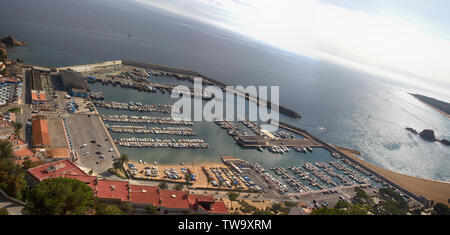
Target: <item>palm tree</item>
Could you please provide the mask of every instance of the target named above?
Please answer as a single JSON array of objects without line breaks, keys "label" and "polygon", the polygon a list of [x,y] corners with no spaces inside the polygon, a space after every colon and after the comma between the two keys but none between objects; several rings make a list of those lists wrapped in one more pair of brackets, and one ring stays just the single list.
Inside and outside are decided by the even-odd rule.
[{"label": "palm tree", "polygon": [[0,160],[9,160],[13,158],[14,156],[12,148],[12,145],[10,141],[6,140],[0,140]]},{"label": "palm tree", "polygon": [[122,154],[120,158],[120,162],[123,164],[129,161],[129,158],[127,154]]}]

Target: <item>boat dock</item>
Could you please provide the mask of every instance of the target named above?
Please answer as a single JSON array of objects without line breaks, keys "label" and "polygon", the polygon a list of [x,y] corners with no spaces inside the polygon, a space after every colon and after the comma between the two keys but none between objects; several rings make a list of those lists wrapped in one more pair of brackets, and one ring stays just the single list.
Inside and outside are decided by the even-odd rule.
[{"label": "boat dock", "polygon": [[155,124],[162,125],[160,124],[169,125],[178,125],[193,126],[193,122],[191,121],[174,119],[170,117],[160,117],[144,116],[140,116],[118,115],[113,115],[107,116],[103,115],[102,118],[104,121],[111,122],[133,123],[140,123]]},{"label": "boat dock", "polygon": [[165,148],[169,147],[174,148],[208,148],[208,143],[206,143],[201,139],[177,139],[179,140],[172,139],[168,139],[138,138],[133,137],[129,138],[123,138],[114,141],[121,146],[128,147],[137,147],[141,148],[145,147],[160,148]]},{"label": "boat dock", "polygon": [[145,112],[158,112],[170,114],[172,111],[172,105],[158,104],[144,104],[136,102],[136,103],[132,102],[126,103],[117,102],[113,101],[109,102],[100,101],[94,100],[96,101],[92,101],[92,102],[95,106],[104,108],[122,110],[136,111]]},{"label": "boat dock", "polygon": [[195,136],[196,134],[193,130],[192,128],[182,127],[157,127],[135,126],[124,126],[114,125],[112,126],[106,125],[109,130],[116,133],[127,133],[148,134],[165,134],[170,135],[191,136]]}]

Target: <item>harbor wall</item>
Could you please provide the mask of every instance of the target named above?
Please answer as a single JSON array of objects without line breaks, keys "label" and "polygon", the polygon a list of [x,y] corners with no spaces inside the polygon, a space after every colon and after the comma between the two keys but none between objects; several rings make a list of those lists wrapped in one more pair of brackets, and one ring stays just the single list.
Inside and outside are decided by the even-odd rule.
[{"label": "harbor wall", "polygon": [[[139,62],[128,60],[123,60],[121,64],[132,66],[148,69],[156,70],[164,72],[174,73],[191,76],[197,77],[201,77],[209,83],[217,86],[224,90],[226,89],[227,84],[206,76],[194,71],[175,68],[171,67],[152,64]],[[247,100],[251,100],[255,102],[259,105],[263,105],[259,102],[267,103],[267,107],[270,108],[272,107],[272,103],[269,101],[265,101],[257,97],[252,97],[247,94],[244,94],[235,90],[230,91],[236,94],[243,96]],[[290,109],[283,106],[278,105],[278,109],[279,113],[286,115],[290,117],[301,119],[301,115],[294,111]]]},{"label": "harbor wall", "polygon": [[116,60],[112,61],[108,61],[97,63],[89,64],[85,65],[69,66],[65,67],[61,67],[55,68],[59,73],[61,70],[65,70],[69,69],[73,70],[77,72],[83,72],[88,71],[97,67],[108,66],[118,65],[122,64],[122,60]]}]

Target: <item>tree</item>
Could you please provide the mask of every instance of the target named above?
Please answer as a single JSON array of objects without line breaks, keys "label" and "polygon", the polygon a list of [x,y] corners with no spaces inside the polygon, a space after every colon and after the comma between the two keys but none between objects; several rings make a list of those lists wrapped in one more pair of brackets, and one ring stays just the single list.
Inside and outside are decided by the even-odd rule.
[{"label": "tree", "polygon": [[152,205],[147,206],[146,209],[147,214],[154,215],[158,213],[158,208],[155,206],[151,204]]},{"label": "tree", "polygon": [[128,215],[132,215],[135,214],[135,209],[132,203],[128,202],[122,202],[119,204],[119,208],[124,214]]},{"label": "tree", "polygon": [[7,140],[0,140],[0,161],[7,161],[11,160],[14,156],[11,142]]},{"label": "tree", "polygon": [[14,156],[11,142],[6,140],[0,140],[0,187],[10,196],[20,199],[22,199],[22,196],[26,189],[26,182],[24,179],[24,175],[25,171],[14,163]]},{"label": "tree", "polygon": [[24,208],[25,214],[38,215],[80,215],[85,214],[92,210],[94,206],[94,195],[92,189],[85,183],[76,179],[66,178],[49,178],[39,183],[30,193],[29,199]]},{"label": "tree", "polygon": [[98,203],[95,210],[95,215],[122,215],[123,213],[117,206],[113,205],[107,205],[102,203]]},{"label": "tree", "polygon": [[120,161],[122,166],[123,166],[123,164],[128,162],[129,160],[129,158],[127,154],[122,154],[119,160]]},{"label": "tree", "polygon": [[9,215],[9,213],[7,209],[5,208],[0,208],[0,215]]},{"label": "tree", "polygon": [[22,163],[22,168],[25,170],[27,170],[31,168],[32,166],[32,162],[28,159],[26,160]]},{"label": "tree", "polygon": [[450,208],[446,205],[443,203],[439,202],[437,203],[433,206],[433,210],[432,214],[435,215],[450,215]]},{"label": "tree", "polygon": [[229,192],[228,195],[230,201],[234,201],[238,198],[240,194],[237,192],[231,191],[233,192]]},{"label": "tree", "polygon": [[182,184],[178,184],[174,186],[174,190],[178,190],[179,191],[183,189],[183,185]]},{"label": "tree", "polygon": [[12,122],[13,126],[15,130],[15,134],[17,137],[21,128],[22,130],[23,124],[21,122]]},{"label": "tree", "polygon": [[160,188],[163,189],[167,189],[168,188],[168,184],[165,182],[161,182],[159,185]]},{"label": "tree", "polygon": [[118,171],[117,170],[122,168],[123,166],[122,162],[121,161],[120,159],[119,161],[115,161],[113,164],[113,165],[114,170]]}]

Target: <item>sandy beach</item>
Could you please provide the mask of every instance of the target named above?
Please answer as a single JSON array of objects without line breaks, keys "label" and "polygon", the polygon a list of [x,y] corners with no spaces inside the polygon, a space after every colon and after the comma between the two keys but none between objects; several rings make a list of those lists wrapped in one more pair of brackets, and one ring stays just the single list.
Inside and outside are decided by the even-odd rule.
[{"label": "sandy beach", "polygon": [[419,196],[423,196],[427,198],[436,202],[441,202],[447,204],[450,197],[450,182],[444,182],[416,177],[402,174],[398,173],[385,169],[364,161],[359,158],[348,151],[344,149],[337,147],[338,149],[354,159],[365,166],[371,169],[409,191]]},{"label": "sandy beach", "polygon": [[[214,163],[192,164],[188,164],[180,165],[182,164],[159,165],[160,164],[155,165],[152,163],[147,162],[144,165],[144,162],[140,163],[137,161],[129,161],[125,166],[126,169],[128,169],[128,164],[132,164],[138,169],[138,173],[134,177],[135,179],[142,180],[151,180],[164,181],[178,183],[186,183],[186,180],[184,178],[185,174],[182,173],[182,168],[189,169],[192,173],[196,175],[196,180],[192,182],[191,188],[208,188],[215,189],[232,190],[237,188],[233,186],[232,188],[224,186],[219,187],[215,187],[210,183],[208,184],[207,176],[202,169],[203,166],[208,169],[213,167],[220,168],[225,168],[229,169],[225,164],[221,163]],[[158,167],[158,177],[145,176],[144,171],[146,167]],[[182,179],[170,179],[165,176],[164,171],[172,169],[175,170]],[[244,188],[244,190],[248,189],[245,185],[241,184]],[[217,179],[213,178],[217,181]]]}]

